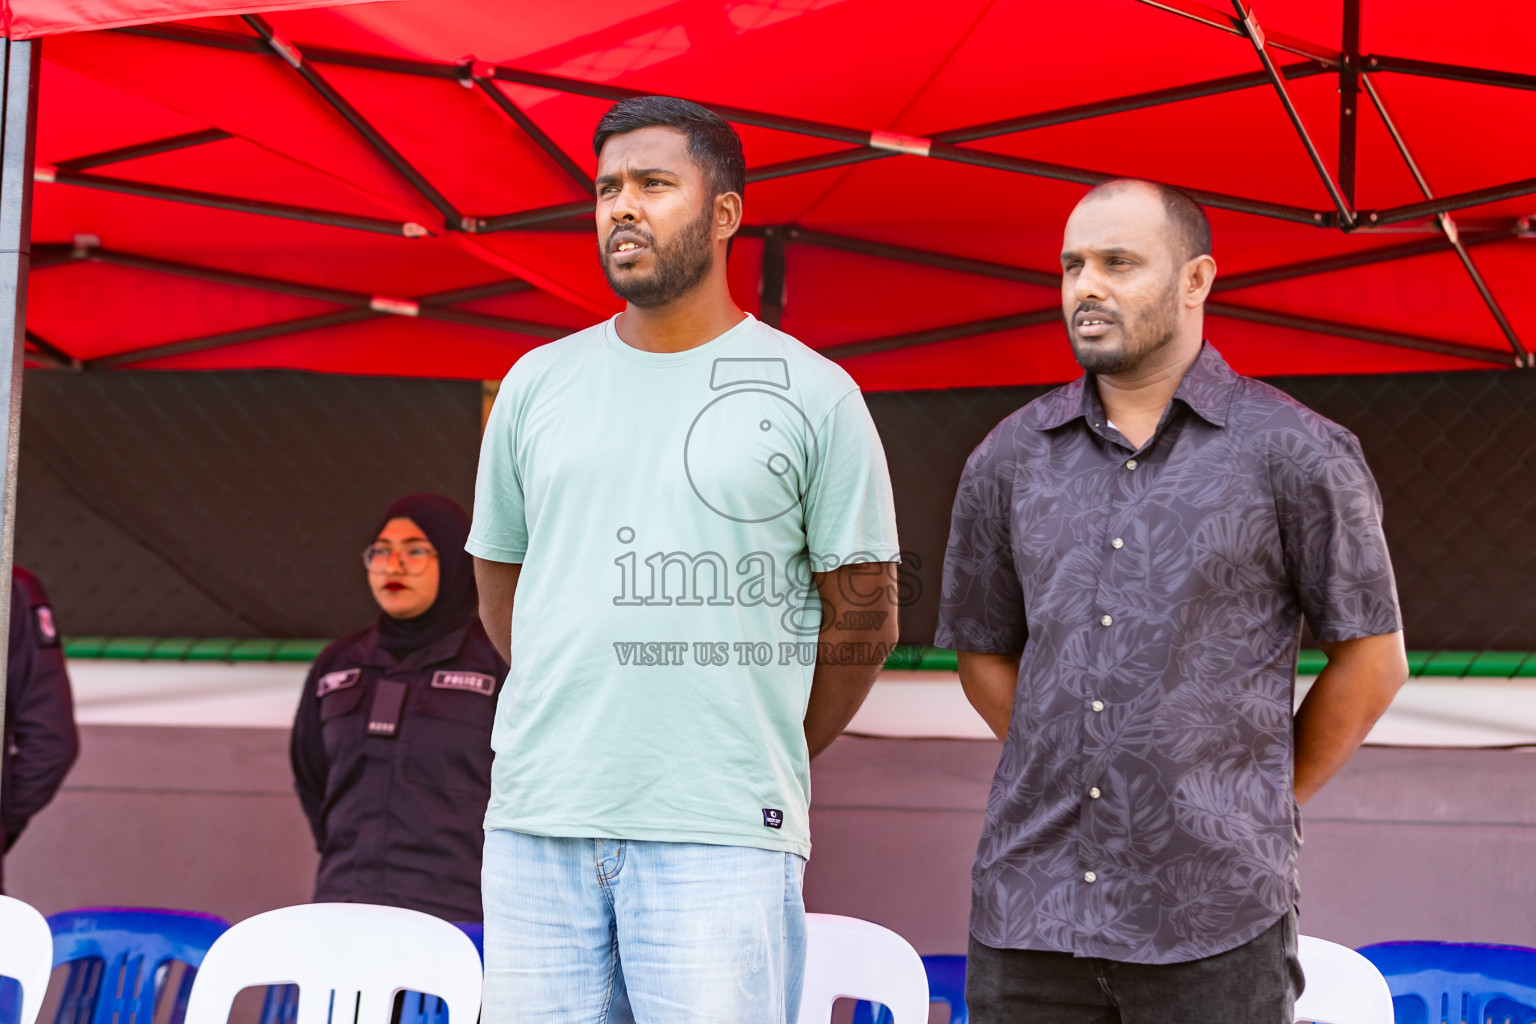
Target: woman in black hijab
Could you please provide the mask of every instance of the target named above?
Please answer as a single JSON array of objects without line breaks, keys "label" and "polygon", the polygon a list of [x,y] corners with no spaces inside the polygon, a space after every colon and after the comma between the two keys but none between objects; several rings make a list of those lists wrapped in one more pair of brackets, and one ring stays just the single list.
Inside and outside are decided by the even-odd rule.
[{"label": "woman in black hijab", "polygon": [[484,815],[489,796],[491,757],[490,739],[497,697],[507,670],[479,624],[471,558],[464,550],[470,520],[462,508],[443,496],[424,494],[405,497],[390,507],[363,554],[370,589],[382,612],[374,626],[327,646],[308,674],[290,745],[297,790],[321,855],[314,899],[318,902],[364,902],[418,909],[452,921],[481,921],[480,878]]}]

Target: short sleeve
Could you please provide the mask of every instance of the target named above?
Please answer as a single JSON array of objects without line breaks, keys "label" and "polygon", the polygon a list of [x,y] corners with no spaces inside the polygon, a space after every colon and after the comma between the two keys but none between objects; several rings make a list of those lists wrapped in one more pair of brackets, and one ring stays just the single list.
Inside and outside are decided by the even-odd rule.
[{"label": "short sleeve", "polygon": [[528,536],[523,487],[516,456],[516,428],[521,395],[510,372],[494,403],[483,434],[476,480],[472,524],[465,550],[485,560],[520,564],[527,554]]},{"label": "short sleeve", "polygon": [[950,534],[943,567],[940,609],[934,644],[943,648],[981,653],[1013,654],[1023,650],[1028,631],[1021,585],[1015,566],[1012,548],[1012,481],[1014,461],[1007,420],[982,442],[968,460],[953,505]]},{"label": "short sleeve", "polygon": [[1310,628],[1319,641],[1332,642],[1393,633],[1403,628],[1394,577],[1382,524],[1382,507],[1378,490],[1357,440],[1346,431],[1336,428],[1322,445],[1308,446],[1304,454],[1292,454],[1276,477],[1286,571]]},{"label": "short sleeve", "polygon": [[884,449],[860,392],[855,390],[841,398],[818,426],[814,442],[817,454],[816,470],[805,503],[805,529],[813,566],[830,568],[856,561],[900,561],[893,496]]}]

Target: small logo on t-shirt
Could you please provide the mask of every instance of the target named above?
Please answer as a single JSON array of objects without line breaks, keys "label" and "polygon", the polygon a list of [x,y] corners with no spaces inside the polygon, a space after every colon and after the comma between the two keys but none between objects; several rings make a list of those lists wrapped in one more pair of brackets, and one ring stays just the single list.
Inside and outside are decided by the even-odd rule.
[{"label": "small logo on t-shirt", "polygon": [[774,829],[781,829],[783,822],[783,813],[780,809],[762,808],[763,824],[767,827]]}]

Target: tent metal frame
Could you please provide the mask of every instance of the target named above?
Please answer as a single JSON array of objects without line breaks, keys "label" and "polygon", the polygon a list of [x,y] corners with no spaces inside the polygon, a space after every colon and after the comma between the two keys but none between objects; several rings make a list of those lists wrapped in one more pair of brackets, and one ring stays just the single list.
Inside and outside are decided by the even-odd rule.
[{"label": "tent metal frame", "polygon": [[[1440,235],[1434,239],[1372,249],[1297,265],[1260,269],[1217,281],[1222,291],[1337,269],[1454,251],[1508,345],[1509,351],[1216,301],[1207,306],[1213,315],[1443,354],[1499,366],[1530,367],[1533,361],[1467,249],[1472,245],[1534,235],[1528,217],[1479,231],[1459,229],[1450,214],[1469,207],[1536,193],[1536,177],[1438,197],[1430,191],[1371,76],[1393,73],[1536,91],[1536,76],[1360,52],[1360,0],[1343,0],[1342,50],[1264,28],[1244,0],[1231,0],[1231,13],[1190,0],[1136,0],[1145,5],[1244,38],[1253,46],[1261,70],[979,124],[918,138],[701,101],[729,121],[848,145],[830,152],[748,169],[749,183],[904,156],[943,160],[1049,179],[1094,185],[1123,175],[990,152],[969,143],[1140,109],[1265,86],[1273,89],[1334,209],[1312,209],[1232,194],[1185,188],[1202,205],[1350,233],[1390,230],[1392,225]],[[88,169],[230,138],[223,130],[210,129],[67,160],[39,170],[37,180],[407,237],[449,232],[589,230],[590,198],[486,217],[463,214],[321,75],[319,66],[339,66],[458,82],[490,103],[542,150],[578,190],[591,192],[591,178],[554,140],[495,83],[503,82],[610,101],[642,95],[642,91],[473,60],[446,63],[294,45],[258,16],[244,16],[254,36],[175,25],[150,25],[113,30],[178,43],[230,50],[281,59],[409,185],[444,217],[433,226],[184,190],[87,173]],[[745,228],[764,242],[760,282],[763,320],[782,322],[790,247],[806,244],[1054,288],[1060,279],[1051,273],[817,232],[792,224]],[[1356,146],[1361,92],[1367,95],[1425,195],[1424,201],[1386,209],[1355,208]],[[1048,323],[1060,313],[1043,309],[821,348],[831,358],[845,358]],[[195,351],[385,315],[358,305],[363,296],[348,293],[347,310],[84,362],[85,369],[140,363],[152,352]],[[1338,172],[1328,167],[1290,95],[1289,83],[1323,74],[1337,76],[1340,98]],[[456,311],[423,296],[420,315],[546,337],[565,329]],[[68,364],[67,353],[34,345],[34,360]],[[1299,63],[1279,64],[1281,52],[1303,57]]]},{"label": "tent metal frame", "polygon": [[555,339],[570,333],[565,327],[455,308],[459,304],[531,290],[533,286],[519,279],[509,279],[411,298],[401,298],[343,290],[112,250],[89,244],[39,244],[34,246],[34,267],[48,267],[84,261],[158,273],[224,285],[249,288],[347,307],[338,311],[168,343],[83,360],[33,335],[29,339],[40,352],[76,371],[115,368],[183,354],[394,315],[487,328],[529,337]]},{"label": "tent metal frame", "polygon": [[[3,96],[0,100],[0,281],[4,286],[0,314],[10,341],[9,357],[0,361],[0,399],[5,403],[0,418],[4,449],[0,467],[0,624],[0,664],[8,663],[9,633],[22,383],[26,343],[25,314],[31,247],[32,169],[36,136],[37,93],[40,71],[40,45],[35,41],[0,40],[4,55]],[[4,686],[0,686],[0,735],[3,731],[6,711]],[[0,775],[8,757],[0,756]]]},{"label": "tent metal frame", "polygon": [[[1369,75],[1396,73],[1514,89],[1536,90],[1536,76],[1359,52],[1360,0],[1343,0],[1342,51],[1262,28],[1244,0],[1231,0],[1232,14],[1189,0],[1138,0],[1144,4],[1249,40],[1263,71],[917,137],[835,125],[705,102],[726,120],[846,144],[848,148],[751,170],[748,181],[760,181],[899,156],[938,159],[1050,179],[1095,184],[1121,175],[1020,158],[973,148],[968,142],[1269,84],[1274,90],[1335,208],[1314,210],[1203,190],[1185,190],[1207,206],[1351,232],[1433,218],[1438,237],[1237,275],[1217,283],[1224,290],[1451,249],[1456,253],[1513,353],[1214,301],[1206,306],[1214,315],[1438,353],[1499,365],[1531,367],[1531,359],[1468,251],[1472,245],[1515,237],[1536,237],[1529,217],[1471,235],[1449,215],[1467,207],[1536,194],[1536,177],[1436,197]],[[0,464],[0,582],[11,574],[23,362],[74,369],[115,367],[391,315],[411,315],[550,338],[565,333],[563,328],[460,310],[458,304],[527,287],[523,282],[503,281],[404,301],[79,246],[38,246],[38,268],[86,259],[334,302],[342,308],[329,313],[155,346],[83,362],[25,328],[26,291],[32,262],[31,201],[34,180],[408,237],[433,233],[428,226],[154,185],[87,173],[90,169],[226,139],[230,135],[214,128],[75,158],[46,169],[34,166],[40,42],[0,40],[5,56],[0,107],[0,280],[7,286],[0,310],[11,336],[10,358],[0,362],[4,460]],[[259,16],[245,16],[254,37],[176,26],[149,26],[117,30],[143,36],[272,56],[287,62],[317,96],[444,218],[441,230],[475,232],[554,227],[591,212],[590,199],[487,217],[465,216],[326,79],[316,65],[330,64],[458,81],[491,103],[536,144],[580,190],[590,193],[590,177],[494,83],[509,82],[612,101],[640,94],[632,90],[472,61],[447,64],[294,46]],[[752,228],[763,241],[762,310],[769,323],[783,319],[789,243],[806,244],[1054,288],[1056,274],[842,237],[789,225]],[[1360,211],[1354,206],[1359,92],[1366,91],[1426,199],[1389,209]],[[1061,314],[1055,307],[822,348],[823,354],[839,359],[1048,323]],[[1337,175],[1327,166],[1289,94],[1290,81],[1327,72],[1338,75],[1341,117]],[[10,586],[0,584],[0,622],[9,621]],[[1303,63],[1280,66],[1277,51],[1301,56]],[[5,720],[5,689],[0,686],[0,724]]]}]

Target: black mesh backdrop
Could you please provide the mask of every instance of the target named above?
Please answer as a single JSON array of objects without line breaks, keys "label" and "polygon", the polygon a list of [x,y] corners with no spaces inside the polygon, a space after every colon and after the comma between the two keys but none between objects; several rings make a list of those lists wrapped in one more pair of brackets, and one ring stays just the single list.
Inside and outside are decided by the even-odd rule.
[{"label": "black mesh backdrop", "polygon": [[16,562],[37,572],[48,589],[66,634],[265,637],[334,637],[364,627],[377,613],[366,588],[359,555],[384,509],[398,495],[425,490],[441,492],[468,506],[472,496],[480,411],[480,383],[331,376],[284,372],[68,374],[29,370],[25,375],[16,536]]},{"label": "black mesh backdrop", "polygon": [[[1382,491],[1386,530],[1398,578],[1408,646],[1418,649],[1522,650],[1536,648],[1536,548],[1527,540],[1536,518],[1536,375],[1498,371],[1445,374],[1297,377],[1269,381],[1357,434]],[[902,546],[921,557],[922,598],[903,612],[903,638],[914,643],[931,641],[936,616],[940,567],[951,501],[966,455],[998,420],[1046,390],[1040,387],[873,394],[867,399],[891,459]]]},{"label": "black mesh backdrop", "polygon": [[[72,634],[327,637],[358,628],[374,615],[356,556],[381,509],[396,495],[435,489],[467,504],[472,494],[480,411],[479,384],[282,373],[119,373],[74,375],[28,371],[25,383],[16,560],[40,574],[52,594],[65,630]],[[1380,483],[1412,648],[1536,649],[1536,552],[1525,540],[1536,517],[1536,374],[1476,373],[1292,378],[1273,383],[1358,433]],[[950,504],[965,457],[991,426],[1044,388],[998,388],[875,394],[867,398],[890,457],[902,543],[919,597],[903,612],[903,640],[928,643],[932,636]]]}]

